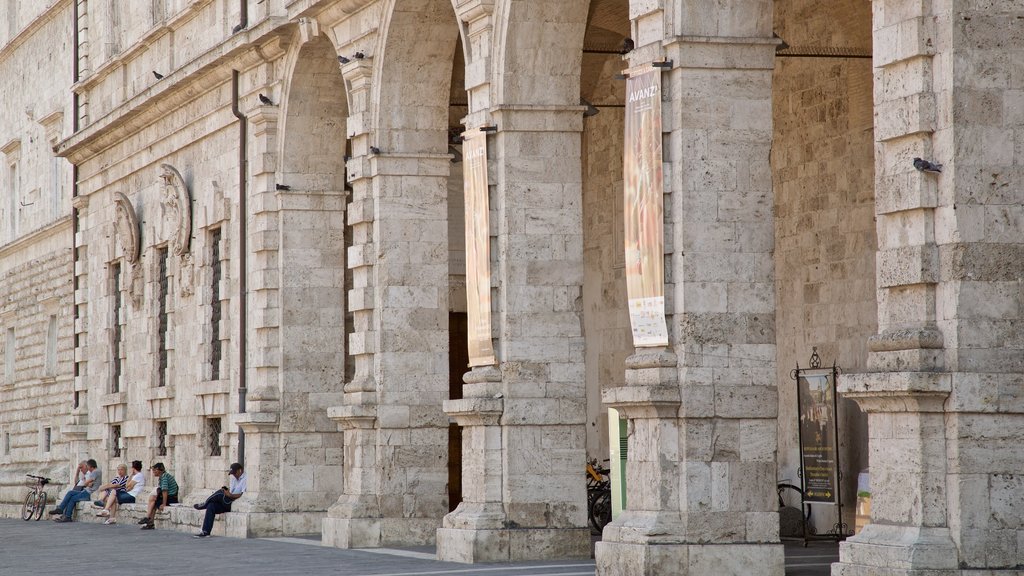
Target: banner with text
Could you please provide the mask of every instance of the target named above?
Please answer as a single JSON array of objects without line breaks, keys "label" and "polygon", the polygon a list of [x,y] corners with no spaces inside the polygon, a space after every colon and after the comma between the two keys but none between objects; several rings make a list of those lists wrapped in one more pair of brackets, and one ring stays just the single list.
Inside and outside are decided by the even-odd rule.
[{"label": "banner with text", "polygon": [[834,504],[837,498],[837,462],[836,455],[837,445],[835,431],[835,391],[831,370],[827,373],[803,373],[798,378],[799,434],[804,498],[805,502],[829,503]]},{"label": "banner with text", "polygon": [[625,263],[628,303],[634,347],[664,346],[669,343],[665,315],[664,280],[664,246],[661,83],[661,69],[647,65],[627,72],[624,152],[624,219]]},{"label": "banner with text", "polygon": [[463,156],[465,211],[466,292],[467,296],[467,332],[470,367],[496,364],[491,336],[491,314],[489,244],[489,213],[486,133],[478,129],[464,132]]}]

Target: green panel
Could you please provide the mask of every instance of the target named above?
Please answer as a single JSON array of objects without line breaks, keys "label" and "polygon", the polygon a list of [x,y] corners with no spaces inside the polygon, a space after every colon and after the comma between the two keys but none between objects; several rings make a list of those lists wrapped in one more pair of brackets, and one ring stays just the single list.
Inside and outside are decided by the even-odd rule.
[{"label": "green panel", "polygon": [[628,450],[627,431],[627,421],[620,418],[617,410],[609,408],[608,413],[609,422],[610,472],[612,503],[612,517],[616,519],[626,505],[626,463]]}]

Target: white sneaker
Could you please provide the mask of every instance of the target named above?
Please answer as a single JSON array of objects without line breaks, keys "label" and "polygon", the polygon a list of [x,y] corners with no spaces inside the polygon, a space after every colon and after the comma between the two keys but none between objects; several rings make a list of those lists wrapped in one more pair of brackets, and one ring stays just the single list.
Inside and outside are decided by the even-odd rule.
[{"label": "white sneaker", "polygon": [[108,517],[109,515],[109,511],[105,509],[96,512],[96,516],[99,517]]},{"label": "white sneaker", "polygon": [[116,520],[113,518],[109,518],[102,523],[105,525],[111,525],[116,524]]}]

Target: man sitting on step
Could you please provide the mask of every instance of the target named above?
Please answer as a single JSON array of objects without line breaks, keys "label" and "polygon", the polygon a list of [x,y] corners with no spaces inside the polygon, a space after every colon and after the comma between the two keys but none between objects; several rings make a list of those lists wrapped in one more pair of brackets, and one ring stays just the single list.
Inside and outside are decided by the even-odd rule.
[{"label": "man sitting on step", "polygon": [[233,501],[241,497],[247,488],[247,477],[241,464],[236,462],[231,464],[229,471],[229,486],[225,486],[208,497],[204,503],[194,505],[194,509],[206,511],[201,531],[194,535],[195,539],[209,537],[217,514],[230,511]]}]

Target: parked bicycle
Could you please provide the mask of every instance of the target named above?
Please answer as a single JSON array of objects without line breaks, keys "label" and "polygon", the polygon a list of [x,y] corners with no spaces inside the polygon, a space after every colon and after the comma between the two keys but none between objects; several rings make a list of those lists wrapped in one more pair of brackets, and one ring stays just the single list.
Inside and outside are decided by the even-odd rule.
[{"label": "parked bicycle", "polygon": [[34,516],[37,521],[40,520],[44,512],[47,500],[47,494],[44,488],[48,484],[53,483],[50,479],[45,477],[28,474],[27,477],[33,479],[28,485],[30,489],[23,505],[21,516],[23,520],[28,521]]},{"label": "parked bicycle", "polygon": [[605,526],[612,521],[611,483],[609,475],[610,469],[599,466],[597,459],[587,461],[586,472],[587,488],[588,520],[593,534],[600,534]]},{"label": "parked bicycle", "polygon": [[[784,480],[777,484],[777,490],[780,524],[780,536],[786,538],[800,538],[815,532],[811,523],[811,504],[803,501],[803,489]],[[801,513],[800,507],[804,508]]]}]

